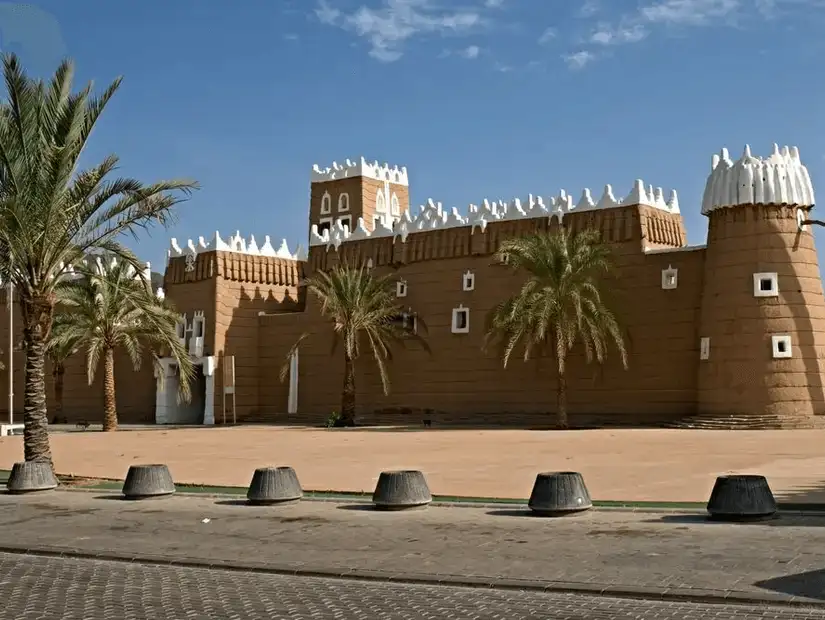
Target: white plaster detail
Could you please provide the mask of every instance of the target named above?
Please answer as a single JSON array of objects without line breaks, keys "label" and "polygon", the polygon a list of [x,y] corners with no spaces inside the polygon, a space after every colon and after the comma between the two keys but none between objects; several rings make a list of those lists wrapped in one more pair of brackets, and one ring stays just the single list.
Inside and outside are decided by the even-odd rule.
[{"label": "white plaster detail", "polygon": [[[346,232],[346,238],[350,238],[353,231],[352,226],[352,215],[347,215],[338,218],[338,224],[344,228]],[[361,219],[359,217],[359,222]]]},{"label": "white plaster detail", "polygon": [[661,288],[665,290],[672,290],[677,288],[678,284],[678,269],[673,268],[670,264],[667,269],[663,269],[661,273]]},{"label": "white plaster detail", "polygon": [[383,190],[379,190],[376,195],[375,210],[378,213],[385,213],[387,210],[386,203],[386,199]]},{"label": "white plaster detail", "polygon": [[156,292],[156,297],[161,301],[165,299],[165,293],[162,287],[159,287]]},{"label": "white plaster detail", "polygon": [[803,223],[808,219],[807,212],[801,208],[796,208],[796,217],[799,230],[804,232],[808,230],[808,225]]},{"label": "white plaster detail", "polygon": [[296,349],[292,354],[290,358],[289,375],[289,385],[287,411],[290,414],[294,414],[298,412],[298,392],[299,370],[299,351]]},{"label": "white plaster detail", "polygon": [[451,332],[457,334],[469,333],[470,329],[470,313],[469,308],[462,307],[464,306],[460,304],[457,308],[453,308],[452,313]]},{"label": "white plaster detail", "polygon": [[[155,420],[157,424],[173,424],[179,422],[178,413],[181,406],[177,399],[178,379],[176,371],[177,367],[174,358],[166,357],[159,360],[162,372],[165,378],[162,382],[158,377],[156,396]],[[205,357],[195,357],[191,359],[195,366],[201,366],[205,379],[205,384],[203,404],[203,425],[214,425],[214,381],[215,359],[213,355]]]},{"label": "white plaster detail", "polygon": [[462,287],[463,291],[474,291],[475,279],[474,273],[468,270],[462,275]]},{"label": "white plaster detail", "polygon": [[196,262],[196,254],[186,254],[185,259],[185,266],[184,268],[185,272],[192,272],[195,270]]},{"label": "white plaster detail", "polygon": [[779,297],[778,274],[773,272],[753,273],[753,293],[754,297]]},{"label": "white plaster detail", "polygon": [[407,297],[408,286],[407,281],[402,279],[396,282],[396,297]]},{"label": "white plaster detail", "polygon": [[391,196],[391,207],[390,211],[392,216],[400,216],[400,206],[398,198],[394,191]]},{"label": "white plaster detail", "polygon": [[710,337],[702,337],[700,340],[700,360],[708,360],[710,355]]},{"label": "white plaster detail", "polygon": [[186,341],[187,321],[186,314],[182,314],[178,320],[176,324],[176,334],[180,343],[184,348],[186,345]]},{"label": "white plaster detail", "polygon": [[722,149],[721,154],[712,156],[712,170],[707,180],[702,203],[702,213],[706,215],[715,209],[747,204],[794,205],[809,207],[815,205],[815,196],[813,186],[806,166],[802,164],[797,147],[784,147],[780,150],[778,145],[774,143],[773,154],[765,159],[752,156],[750,146],[746,145],[742,156],[735,163],[731,160],[727,149]]},{"label": "white plaster detail", "polygon": [[772,349],[772,357],[775,359],[786,359],[792,357],[792,341],[790,335],[774,335],[771,337]]},{"label": "white plaster detail", "polygon": [[338,200],[338,212],[348,212],[350,209],[350,202],[348,193],[340,193]]},{"label": "white plaster detail", "polygon": [[327,190],[322,196],[321,202],[320,213],[322,215],[326,215],[331,213],[331,196]]},{"label": "white plaster detail", "polygon": [[189,341],[189,353],[196,357],[202,357],[203,355],[205,331],[205,319],[203,311],[195,311],[193,317],[191,330],[192,334]]},{"label": "white plaster detail", "polygon": [[343,165],[333,162],[331,167],[323,169],[317,164],[313,165],[311,176],[311,183],[324,182],[362,176],[380,181],[385,181],[399,185],[409,186],[408,174],[406,167],[390,166],[386,163],[380,165],[377,160],[371,163],[367,161],[363,156],[354,160],[346,159]]}]

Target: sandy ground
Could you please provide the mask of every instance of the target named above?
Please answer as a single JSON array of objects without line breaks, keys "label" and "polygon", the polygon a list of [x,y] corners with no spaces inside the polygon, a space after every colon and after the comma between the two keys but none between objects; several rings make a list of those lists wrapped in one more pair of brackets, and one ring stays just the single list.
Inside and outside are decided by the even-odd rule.
[{"label": "sandy ground", "polygon": [[[615,430],[574,431],[349,429],[341,430],[249,426],[230,428],[208,428],[125,430],[111,435],[93,431],[52,433],[51,443],[57,470],[61,473],[95,477],[123,478],[132,463],[166,463],[177,482],[246,486],[256,466],[287,465],[294,467],[305,490],[371,491],[381,470],[408,468],[425,472],[433,494],[485,497],[527,498],[538,471],[578,471],[583,474],[594,499],[633,501],[707,501],[716,475],[728,473],[758,473],[767,476],[776,495],[784,501],[825,503],[825,430],[773,431]],[[22,436],[0,438],[0,468],[9,469],[15,461],[22,460]]]}]

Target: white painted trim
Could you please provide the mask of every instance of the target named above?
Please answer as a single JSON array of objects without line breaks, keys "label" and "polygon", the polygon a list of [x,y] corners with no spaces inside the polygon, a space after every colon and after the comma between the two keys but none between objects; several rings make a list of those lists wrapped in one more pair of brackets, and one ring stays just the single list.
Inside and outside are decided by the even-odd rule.
[{"label": "white painted trim", "polygon": [[[762,272],[753,274],[753,293],[754,297],[779,297],[778,274],[773,272]],[[770,281],[771,290],[762,290],[762,281]]]},{"label": "white painted trim", "polygon": [[711,341],[710,337],[702,337],[700,340],[700,360],[708,360],[710,355],[710,347]]},{"label": "white painted trim", "polygon": [[326,215],[331,213],[331,196],[328,191],[325,191],[321,198],[320,215]]},{"label": "white painted trim", "polygon": [[[453,308],[452,313],[451,332],[457,334],[462,334],[469,333],[470,329],[470,312],[469,308],[466,308],[461,305],[457,308]],[[461,313],[465,313],[466,320],[464,327],[458,327],[458,318]]]},{"label": "white painted trim", "polygon": [[774,335],[771,337],[772,349],[772,355],[774,359],[785,359],[792,358],[793,353],[792,350],[792,340],[790,335],[785,334],[781,335]]},{"label": "white painted trim", "polygon": [[663,269],[661,273],[661,288],[664,290],[672,290],[678,288],[678,269],[669,265],[667,269]]},{"label": "white painted trim", "polygon": [[349,193],[344,192],[339,195],[338,200],[338,212],[350,212],[350,204]]}]

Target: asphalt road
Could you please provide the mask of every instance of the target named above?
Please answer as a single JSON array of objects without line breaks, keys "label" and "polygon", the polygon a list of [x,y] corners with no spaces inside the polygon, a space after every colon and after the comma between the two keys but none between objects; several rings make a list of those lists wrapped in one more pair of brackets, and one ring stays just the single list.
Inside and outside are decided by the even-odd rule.
[{"label": "asphalt road", "polygon": [[126,620],[277,619],[336,620],[503,619],[538,618],[552,620],[644,619],[717,620],[802,620],[825,619],[825,610],[632,600],[581,595],[415,585],[275,575],[213,569],[201,569],[70,558],[0,553],[0,617],[4,620]]}]

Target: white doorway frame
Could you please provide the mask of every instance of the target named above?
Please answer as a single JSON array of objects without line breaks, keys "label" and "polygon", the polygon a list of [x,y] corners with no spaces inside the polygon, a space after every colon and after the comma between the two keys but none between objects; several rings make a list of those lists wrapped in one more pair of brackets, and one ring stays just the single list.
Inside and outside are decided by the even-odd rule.
[{"label": "white doorway frame", "polygon": [[[160,359],[164,375],[164,381],[158,376],[156,392],[155,424],[174,424],[175,420],[171,419],[177,407],[177,394],[168,393],[169,383],[168,378],[173,377],[176,371],[176,363],[174,358],[169,357]],[[191,362],[196,366],[201,366],[205,379],[205,386],[203,420],[203,425],[215,425],[214,408],[214,372],[216,364],[214,356],[193,357]]]}]

